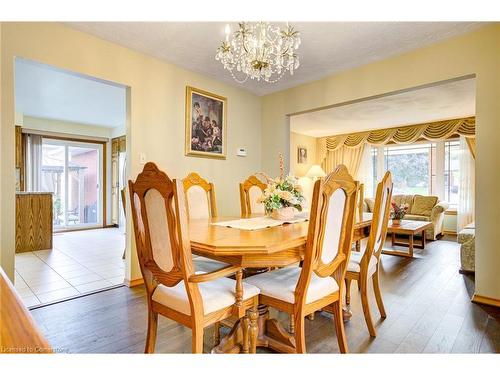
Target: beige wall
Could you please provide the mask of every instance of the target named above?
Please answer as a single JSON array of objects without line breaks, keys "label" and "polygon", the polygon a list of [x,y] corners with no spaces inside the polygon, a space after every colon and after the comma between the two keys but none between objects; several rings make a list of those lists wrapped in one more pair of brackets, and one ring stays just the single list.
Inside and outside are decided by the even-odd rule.
[{"label": "beige wall", "polygon": [[[2,169],[0,219],[2,223],[0,245],[2,252],[2,266],[12,278],[13,272],[14,246],[14,190],[15,186],[14,165],[14,135],[13,58],[18,56],[128,86],[129,118],[127,122],[127,135],[129,143],[127,149],[129,176],[133,179],[143,167],[139,162],[139,153],[144,152],[148,160],[154,161],[172,177],[183,177],[190,171],[195,171],[214,182],[217,190],[217,201],[220,214],[224,215],[239,214],[238,182],[261,168],[261,114],[260,98],[247,92],[103,40],[55,23],[2,23],[1,46],[2,108],[0,134],[2,145],[0,160]],[[226,160],[184,157],[184,109],[186,84],[219,94],[228,98],[228,155]],[[139,278],[140,274],[135,253],[127,246],[128,257],[133,259],[126,272],[127,279]],[[237,147],[246,147],[247,157],[235,156]],[[127,231],[129,244],[131,230]]]},{"label": "beige wall", "polygon": [[497,191],[500,184],[500,174],[491,172],[500,170],[500,154],[497,149],[500,142],[500,107],[498,103],[500,96],[500,23],[482,28],[475,32],[455,38],[405,54],[350,70],[324,79],[263,97],[262,102],[262,150],[263,170],[272,175],[278,172],[274,157],[281,151],[289,157],[289,115],[295,113],[411,88],[475,74],[477,80],[476,97],[477,141],[476,178],[476,293],[488,297],[500,299],[500,253],[498,249],[498,224],[500,220],[500,196]]},{"label": "beige wall", "polygon": [[[303,177],[307,172],[312,165],[316,163],[316,148],[317,138],[294,132],[290,132],[290,173],[297,177]],[[298,147],[305,147],[307,150],[307,163],[298,163],[297,151]]]}]

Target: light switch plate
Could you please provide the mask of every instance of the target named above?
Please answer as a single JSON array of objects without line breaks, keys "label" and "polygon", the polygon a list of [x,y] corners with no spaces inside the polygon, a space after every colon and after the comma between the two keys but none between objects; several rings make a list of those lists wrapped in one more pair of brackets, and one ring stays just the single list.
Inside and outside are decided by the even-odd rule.
[{"label": "light switch plate", "polygon": [[146,163],[147,157],[146,159],[146,154],[141,152],[140,155],[140,164],[143,165]]},{"label": "light switch plate", "polygon": [[244,148],[238,148],[237,151],[237,156],[245,157],[247,154],[246,149]]}]

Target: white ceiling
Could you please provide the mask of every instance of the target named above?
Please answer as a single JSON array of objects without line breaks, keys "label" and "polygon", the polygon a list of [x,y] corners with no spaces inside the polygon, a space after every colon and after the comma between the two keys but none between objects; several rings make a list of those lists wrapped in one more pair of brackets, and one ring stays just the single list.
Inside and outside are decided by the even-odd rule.
[{"label": "white ceiling", "polygon": [[290,131],[316,137],[335,135],[385,128],[471,116],[475,115],[475,79],[464,79],[435,86],[418,89],[392,95],[304,114],[292,116],[290,120]]},{"label": "white ceiling", "polygon": [[[217,48],[224,37],[225,22],[75,22],[66,24],[82,31],[155,57],[179,66],[250,91],[258,95],[262,95],[281,90],[319,79],[325,76],[432,44],[438,41],[474,30],[482,25],[481,23],[463,22],[293,22],[292,25],[301,32],[302,43],[298,51],[301,65],[293,76],[286,75],[277,83],[272,84],[249,80],[243,84],[238,84],[214,57]],[[230,22],[231,29],[236,30],[237,22]]]},{"label": "white ceiling", "polygon": [[22,115],[108,127],[121,127],[125,125],[126,107],[126,91],[124,87],[88,77],[65,71],[46,65],[23,59],[17,58],[15,64],[15,110]]}]

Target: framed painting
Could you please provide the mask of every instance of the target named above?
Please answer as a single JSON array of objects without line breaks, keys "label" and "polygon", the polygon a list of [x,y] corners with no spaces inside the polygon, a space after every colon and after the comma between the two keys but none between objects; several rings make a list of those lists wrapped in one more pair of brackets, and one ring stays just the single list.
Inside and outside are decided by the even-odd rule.
[{"label": "framed painting", "polygon": [[185,122],[186,137],[185,144],[185,155],[190,156],[225,159],[227,151],[227,99],[221,96],[188,86],[186,88],[186,107],[185,111],[186,115]]},{"label": "framed painting", "polygon": [[306,164],[307,162],[307,148],[298,146],[300,147],[297,148],[297,162],[300,164]]}]

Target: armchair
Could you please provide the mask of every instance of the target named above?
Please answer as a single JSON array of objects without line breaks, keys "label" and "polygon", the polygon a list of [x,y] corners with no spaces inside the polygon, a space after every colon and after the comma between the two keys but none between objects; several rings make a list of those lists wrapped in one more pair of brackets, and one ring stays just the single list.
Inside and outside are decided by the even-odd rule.
[{"label": "armchair", "polygon": [[[192,257],[188,229],[187,210],[183,186],[181,181],[172,180],[153,163],[147,163],[135,182],[129,181],[129,189],[135,238],[140,267],[145,282],[148,306],[148,328],[145,349],[146,354],[154,352],[159,314],[192,329],[192,353],[202,353],[204,328],[231,316],[244,319],[246,337],[244,337],[243,352],[255,352],[257,329],[257,308],[259,288],[242,282],[242,271],[240,267],[229,266],[209,273],[197,274]],[[236,273],[236,281],[224,277]]]},{"label": "armchair", "polygon": [[306,353],[305,332],[305,317],[319,310],[332,311],[340,351],[344,354],[348,351],[344,328],[342,306],[343,285],[352,242],[358,185],[348,173],[345,166],[339,165],[334,172],[322,179],[315,181],[307,241],[302,266],[291,266],[249,277],[245,281],[256,286],[261,290],[260,303],[276,308],[294,317],[295,323],[295,341],[297,353]]}]

